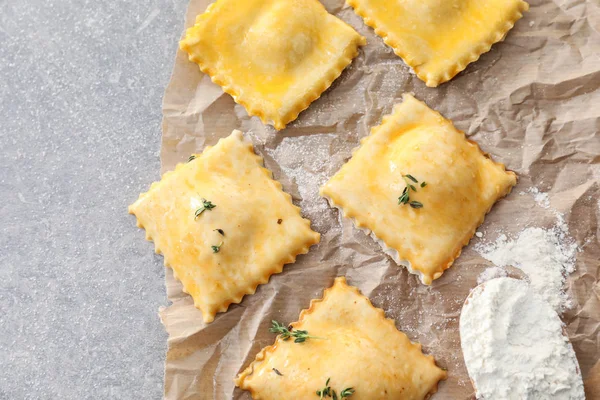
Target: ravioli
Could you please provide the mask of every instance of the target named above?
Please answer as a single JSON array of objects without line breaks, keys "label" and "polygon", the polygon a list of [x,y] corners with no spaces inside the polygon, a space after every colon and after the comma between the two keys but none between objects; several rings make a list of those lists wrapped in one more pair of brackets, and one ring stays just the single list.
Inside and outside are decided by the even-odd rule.
[{"label": "ravioli", "polygon": [[509,193],[516,182],[516,174],[506,170],[503,164],[494,162],[448,120],[410,95],[404,95],[404,101],[365,138],[350,160],[321,188],[320,192],[333,206],[342,210],[345,217],[352,219],[358,228],[368,230],[397,263],[407,266],[410,272],[418,274],[424,284],[430,284],[452,265],[496,201]]},{"label": "ravioli", "polygon": [[318,399],[316,392],[328,385],[339,395],[345,388],[354,390],[351,400],[404,399],[420,400],[435,392],[439,381],[446,378],[447,373],[436,365],[433,356],[422,353],[420,344],[411,342],[405,334],[397,330],[393,320],[386,319],[383,310],[373,307],[368,298],[360,294],[357,288],[347,285],[344,277],[338,277],[331,288],[325,290],[323,298],[311,301],[310,308],[301,312],[299,321],[291,324],[294,330],[306,330],[310,335],[317,336],[300,343],[278,337],[273,345],[261,350],[252,364],[237,377],[235,385],[250,392],[254,399],[269,400],[292,399]]},{"label": "ravioli", "polygon": [[525,1],[521,0],[347,0],[347,2],[384,41],[403,59],[428,86],[433,87],[450,80],[470,63],[475,61],[484,53],[488,52],[493,44],[502,40],[516,22],[529,7]]},{"label": "ravioli", "polygon": [[254,153],[252,144],[245,139],[240,131],[234,131],[229,137],[222,139],[213,147],[207,147],[202,154],[166,173],[159,182],[153,183],[147,193],[142,193],[137,201],[129,207],[129,212],[137,217],[138,225],[146,230],[146,239],[154,241],[156,252],[164,255],[165,265],[172,268],[175,276],[182,282],[184,291],[192,296],[195,306],[201,310],[205,322],[212,322],[217,313],[226,311],[230,303],[239,303],[244,295],[254,293],[258,285],[266,283],[271,275],[282,271],[284,264],[295,262],[297,255],[307,253],[310,246],[319,242],[320,235],[311,230],[309,221],[301,217],[299,208],[293,205],[289,194],[283,192],[281,184],[273,179],[271,172],[264,168],[262,158]]},{"label": "ravioli", "polygon": [[195,25],[187,30],[185,38],[180,42],[181,49],[188,53],[190,61],[197,63],[202,71],[207,74],[239,103],[245,107],[249,115],[260,117],[263,123],[271,123],[279,130],[292,121],[327,89],[357,55],[359,46],[366,44],[366,40],[347,24],[327,12],[318,0],[218,0],[209,7],[204,14],[199,15]]}]

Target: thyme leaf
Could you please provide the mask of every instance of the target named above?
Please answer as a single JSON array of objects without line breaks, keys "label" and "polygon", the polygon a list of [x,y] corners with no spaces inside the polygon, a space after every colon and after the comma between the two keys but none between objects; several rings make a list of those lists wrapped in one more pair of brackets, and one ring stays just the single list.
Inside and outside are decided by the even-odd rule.
[{"label": "thyme leaf", "polygon": [[417,201],[411,201],[409,204],[412,208],[417,209],[423,208],[423,204]]},{"label": "thyme leaf", "polygon": [[191,155],[188,159],[187,163],[188,161],[188,163],[194,160],[196,157],[195,155]]},{"label": "thyme leaf", "polygon": [[[331,388],[330,383],[331,378],[328,378],[325,384],[325,387],[320,390],[316,390],[316,395],[320,396],[320,400],[324,399],[328,397],[332,398],[333,400],[337,400],[338,398],[337,392]],[[354,394],[355,390],[351,387],[343,389],[340,393],[340,399],[348,398]]]},{"label": "thyme leaf", "polygon": [[219,252],[222,245],[223,245],[223,241],[222,241],[217,245],[215,245],[211,246],[211,248],[213,252],[213,253],[217,253]]},{"label": "thyme leaf", "polygon": [[283,375],[278,369],[274,368],[271,369],[279,376],[283,376]]},{"label": "thyme leaf", "polygon": [[223,230],[219,228],[220,229],[216,229],[213,231],[217,231],[220,235],[225,236],[225,234]]},{"label": "thyme leaf", "polygon": [[409,174],[403,176],[409,179],[415,183],[418,183],[418,180],[411,175]]}]

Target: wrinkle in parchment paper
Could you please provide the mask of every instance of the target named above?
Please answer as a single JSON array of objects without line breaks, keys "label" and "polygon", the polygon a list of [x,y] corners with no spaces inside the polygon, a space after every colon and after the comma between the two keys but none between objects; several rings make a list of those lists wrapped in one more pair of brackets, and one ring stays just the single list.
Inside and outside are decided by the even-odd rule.
[{"label": "wrinkle in parchment paper", "polygon": [[[599,7],[591,0],[531,0],[531,8],[505,39],[449,83],[429,89],[410,70],[341,0],[324,0],[327,9],[356,28],[369,41],[359,56],[323,96],[300,115],[299,119],[279,133],[251,117],[179,51],[177,55],[173,75],[165,94],[162,155],[163,172],[238,128],[248,134],[267,166],[322,235],[322,242],[252,294],[205,326],[200,313],[168,270],[167,291],[172,305],[160,312],[169,336],[165,381],[166,399],[249,399],[233,383],[234,376],[252,361],[259,350],[275,341],[268,329],[271,320],[295,321],[311,299],[320,297],[336,276],[343,275],[396,321],[396,326],[436,358],[439,365],[448,369],[449,379],[441,384],[434,399],[467,399],[473,395],[460,348],[458,322],[463,301],[477,282],[478,275],[491,264],[467,246],[452,268],[428,288],[384,255],[378,245],[318,197],[318,187],[340,168],[363,137],[401,100],[402,93],[411,92],[447,117],[491,155],[519,175],[520,180],[512,195],[496,204],[481,228],[486,240],[494,240],[500,233],[513,234],[528,226],[552,227],[556,211],[564,213],[572,236],[581,250],[577,256],[577,271],[568,278],[568,287],[575,306],[562,315],[587,384],[588,398],[596,397],[600,371],[600,245],[598,238],[600,212],[598,197],[600,190],[600,62]],[[533,187],[549,194],[550,209],[538,206],[532,197],[515,194]],[[186,27],[208,6],[209,0],[192,0],[187,14]]]}]

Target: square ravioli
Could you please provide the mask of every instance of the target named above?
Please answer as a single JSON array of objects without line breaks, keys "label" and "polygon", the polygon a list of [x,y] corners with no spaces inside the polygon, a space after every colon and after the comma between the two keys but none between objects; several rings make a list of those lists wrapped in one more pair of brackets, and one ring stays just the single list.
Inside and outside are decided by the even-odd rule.
[{"label": "square ravioli", "polygon": [[398,264],[406,265],[411,273],[419,274],[423,284],[429,284],[451,266],[495,202],[509,193],[516,182],[516,174],[506,170],[503,164],[494,162],[484,154],[474,142],[467,140],[463,132],[458,131],[451,122],[410,95],[405,95],[402,103],[364,138],[352,157],[321,189],[321,195],[327,198],[332,205],[341,209],[346,217],[353,219],[356,226],[371,233]]},{"label": "square ravioli", "polygon": [[502,40],[507,33],[522,16],[522,12],[528,10],[528,4],[522,0],[346,0],[349,4],[380,37],[403,59],[428,86],[433,87],[450,80],[470,63],[477,60],[482,54],[488,52],[493,44]]},{"label": "square ravioli", "polygon": [[294,399],[318,399],[316,392],[328,386],[339,395],[345,390],[352,393],[352,400],[380,400],[422,399],[437,391],[438,382],[446,377],[447,373],[436,365],[433,357],[424,355],[420,344],[411,342],[406,335],[397,329],[393,320],[385,318],[384,311],[373,306],[367,297],[363,296],[357,289],[346,284],[345,277],[336,278],[333,286],[325,291],[322,299],[312,301],[309,309],[301,311],[299,322],[291,324],[294,330],[303,330],[315,338],[309,338],[301,343],[285,339],[280,335],[274,344],[261,350],[252,364],[236,378],[236,385],[250,392],[254,399],[269,400]]},{"label": "square ravioli", "polygon": [[213,147],[207,147],[202,154],[168,172],[134,203],[128,210],[137,217],[138,226],[146,229],[146,239],[154,241],[157,253],[163,253],[165,265],[172,268],[175,276],[182,282],[184,291],[192,296],[195,306],[201,310],[205,322],[212,322],[216,313],[226,311],[230,303],[239,303],[244,295],[254,293],[258,285],[266,283],[271,275],[281,272],[284,264],[294,262],[297,255],[307,253],[311,245],[318,243],[321,235],[311,230],[309,221],[301,217],[299,208],[293,205],[289,194],[283,192],[281,184],[273,179],[270,171],[264,168],[262,158],[254,153],[252,144],[244,139],[241,131],[234,131],[229,137],[222,139]]},{"label": "square ravioli", "polygon": [[181,49],[188,53],[190,61],[197,63],[202,71],[207,74],[239,103],[245,107],[249,115],[260,117],[263,123],[271,123],[279,130],[292,121],[327,89],[358,53],[358,47],[365,44],[366,40],[351,27],[328,12],[318,0],[218,0],[209,7],[204,14],[199,15],[195,25],[189,29],[180,44]]}]

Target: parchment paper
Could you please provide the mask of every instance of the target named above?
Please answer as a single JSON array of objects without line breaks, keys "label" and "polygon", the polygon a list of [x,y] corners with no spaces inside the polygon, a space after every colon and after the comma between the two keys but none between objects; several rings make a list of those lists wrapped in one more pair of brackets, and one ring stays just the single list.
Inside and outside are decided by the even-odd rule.
[{"label": "parchment paper", "polygon": [[[468,399],[473,393],[460,348],[458,321],[462,303],[489,262],[479,256],[471,247],[479,240],[493,241],[501,233],[513,234],[527,226],[551,227],[556,221],[555,211],[564,213],[571,234],[582,250],[577,257],[577,270],[567,281],[575,307],[562,315],[587,383],[588,398],[600,398],[598,386],[600,371],[600,254],[599,231],[600,125],[600,3],[596,0],[530,0],[531,8],[504,40],[453,80],[437,88],[427,88],[392,51],[340,0],[323,0],[328,10],[356,28],[368,41],[359,56],[326,93],[285,130],[278,133],[248,114],[178,51],[172,78],[165,94],[162,157],[163,172],[238,128],[248,134],[267,165],[322,236],[321,243],[249,296],[207,326],[169,269],[167,273],[167,289],[172,305],[160,312],[169,335],[165,382],[166,399],[249,399],[249,395],[234,388],[233,377],[252,361],[259,350],[275,340],[268,330],[271,319],[290,323],[340,275],[344,275],[390,317],[414,341],[422,342],[424,351],[434,355],[439,365],[449,370],[449,380],[442,382],[434,399]],[[518,173],[520,180],[512,194],[495,206],[480,229],[485,235],[483,239],[475,238],[451,268],[429,288],[385,256],[376,243],[360,232],[318,196],[318,187],[339,169],[370,128],[378,124],[407,91],[452,120],[496,160]],[[518,194],[533,186],[550,194],[551,209],[539,208],[531,196]],[[208,6],[209,0],[191,0],[186,21],[186,28]]]}]

